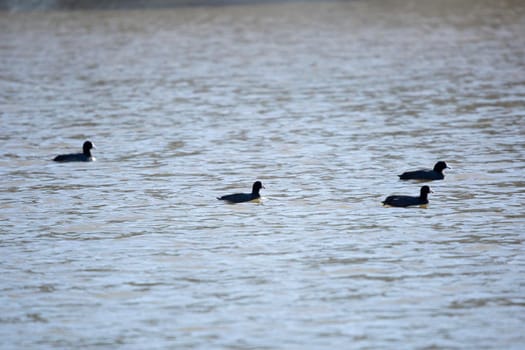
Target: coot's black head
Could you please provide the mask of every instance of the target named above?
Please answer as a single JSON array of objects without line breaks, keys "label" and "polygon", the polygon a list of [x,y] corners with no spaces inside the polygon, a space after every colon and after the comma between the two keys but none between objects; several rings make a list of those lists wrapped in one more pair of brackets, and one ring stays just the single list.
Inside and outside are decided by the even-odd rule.
[{"label": "coot's black head", "polygon": [[433,193],[432,192],[429,186],[425,185],[426,186],[422,186],[420,190],[420,196],[424,198],[426,198],[429,193]]},{"label": "coot's black head", "polygon": [[91,155],[90,151],[91,149],[96,148],[95,147],[91,141],[85,141],[83,145],[83,153],[90,156]]},{"label": "coot's black head", "polygon": [[258,194],[261,188],[265,188],[264,187],[260,181],[256,181],[256,183],[255,181],[252,187],[252,193],[254,194]]},{"label": "coot's black head", "polygon": [[449,168],[445,162],[444,161],[440,161],[436,163],[433,170],[437,172],[442,172],[444,169]]}]

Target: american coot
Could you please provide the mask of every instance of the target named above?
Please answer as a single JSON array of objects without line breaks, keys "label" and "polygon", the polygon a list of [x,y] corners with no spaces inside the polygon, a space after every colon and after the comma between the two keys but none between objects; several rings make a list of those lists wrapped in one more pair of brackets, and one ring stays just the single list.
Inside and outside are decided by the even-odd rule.
[{"label": "american coot", "polygon": [[401,180],[440,180],[444,179],[443,169],[449,168],[444,161],[439,161],[434,166],[433,170],[427,169],[421,169],[421,170],[405,172],[399,176]]},{"label": "american coot", "polygon": [[83,153],[68,154],[60,155],[56,156],[53,160],[59,162],[70,162],[79,161],[83,162],[94,161],[95,159],[91,154],[91,149],[96,147],[94,145],[91,141],[85,141],[83,145]]},{"label": "american coot", "polygon": [[429,186],[422,186],[420,190],[420,196],[418,197],[399,195],[388,196],[382,203],[385,205],[397,207],[403,207],[428,204],[429,203],[428,198],[428,193],[432,192]]},{"label": "american coot", "polygon": [[260,194],[259,193],[260,189],[264,187],[260,181],[257,181],[253,183],[253,184],[251,193],[238,193],[219,197],[216,199],[223,200],[224,200],[230,203],[238,203],[251,201],[260,198]]}]

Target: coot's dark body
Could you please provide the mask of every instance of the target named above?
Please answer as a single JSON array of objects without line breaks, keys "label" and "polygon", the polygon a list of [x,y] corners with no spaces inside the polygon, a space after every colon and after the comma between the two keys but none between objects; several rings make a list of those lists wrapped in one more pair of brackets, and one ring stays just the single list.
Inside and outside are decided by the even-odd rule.
[{"label": "coot's dark body", "polygon": [[432,192],[428,186],[422,186],[420,190],[420,196],[416,197],[412,196],[397,195],[389,196],[382,202],[385,205],[397,207],[406,207],[411,206],[424,205],[429,203],[428,198],[428,193]]},{"label": "coot's dark body", "polygon": [[401,180],[443,180],[444,178],[443,170],[449,167],[447,165],[444,161],[437,162],[432,170],[428,169],[424,169],[413,171],[405,172],[399,176]]},{"label": "coot's dark body", "polygon": [[60,155],[56,156],[53,160],[57,162],[87,162],[92,161],[95,159],[94,158],[91,154],[91,149],[95,147],[94,146],[91,141],[85,141],[83,145],[83,153],[68,154]]},{"label": "coot's dark body", "polygon": [[252,187],[252,192],[250,193],[239,193],[227,195],[220,197],[216,199],[223,200],[224,200],[230,203],[239,203],[251,201],[260,198],[260,196],[259,192],[261,188],[264,188],[261,182],[259,181],[255,181]]}]

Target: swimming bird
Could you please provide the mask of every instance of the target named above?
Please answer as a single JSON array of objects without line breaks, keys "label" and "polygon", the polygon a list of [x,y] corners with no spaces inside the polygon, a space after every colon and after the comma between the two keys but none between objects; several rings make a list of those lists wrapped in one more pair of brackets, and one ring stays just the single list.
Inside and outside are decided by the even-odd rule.
[{"label": "swimming bird", "polygon": [[230,203],[238,203],[251,201],[260,198],[260,194],[259,193],[260,189],[264,187],[260,181],[257,181],[253,183],[253,184],[251,193],[239,193],[227,195],[219,197],[216,198],[219,200],[224,200]]},{"label": "swimming bird", "polygon": [[59,162],[69,162],[80,161],[84,162],[93,161],[96,159],[91,155],[91,149],[95,148],[94,144],[90,141],[85,141],[83,145],[83,153],[67,154],[60,155],[56,156],[53,160]]},{"label": "swimming bird", "polygon": [[430,187],[425,185],[421,187],[419,197],[408,196],[400,195],[395,195],[389,196],[382,202],[384,206],[385,205],[397,207],[403,207],[428,204],[429,203],[428,198],[428,194],[431,193]]},{"label": "swimming bird", "polygon": [[399,176],[401,180],[440,180],[444,179],[443,169],[449,168],[444,161],[439,161],[434,166],[433,170],[428,169],[424,169],[413,171],[405,172]]}]

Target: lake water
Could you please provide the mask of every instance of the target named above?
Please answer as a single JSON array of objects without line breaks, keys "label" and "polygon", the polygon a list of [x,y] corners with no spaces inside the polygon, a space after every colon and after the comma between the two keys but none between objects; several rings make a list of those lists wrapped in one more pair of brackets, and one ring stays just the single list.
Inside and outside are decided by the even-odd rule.
[{"label": "lake water", "polygon": [[[269,3],[231,6],[66,11],[0,12],[0,348],[4,349],[387,349],[524,349],[525,332],[525,4],[520,1],[387,0],[375,1]],[[386,208],[380,202],[389,194],[418,195],[421,183],[399,181],[397,173],[432,165],[440,159],[448,162],[445,180],[428,183],[433,190],[427,208]],[[255,179],[264,182],[262,203],[224,204],[215,197],[234,192],[249,192]],[[52,163],[54,155],[80,151],[84,139],[95,142],[95,163]]]}]

